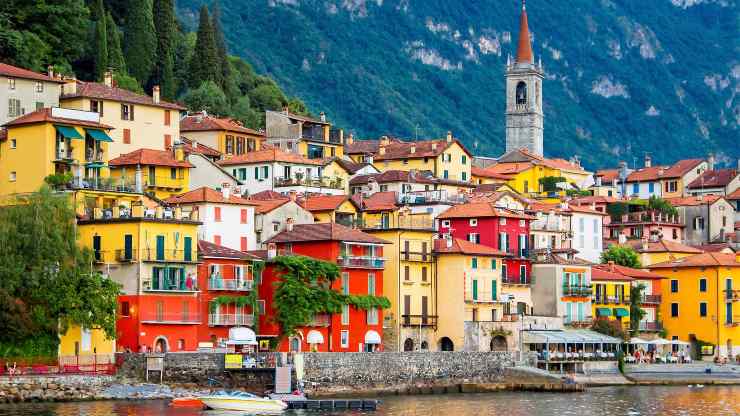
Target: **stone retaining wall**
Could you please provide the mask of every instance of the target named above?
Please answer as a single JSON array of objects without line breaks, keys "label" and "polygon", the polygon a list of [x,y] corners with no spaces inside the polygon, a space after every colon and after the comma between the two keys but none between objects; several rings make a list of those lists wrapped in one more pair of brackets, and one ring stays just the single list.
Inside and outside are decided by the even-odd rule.
[{"label": "stone retaining wall", "polygon": [[110,385],[115,379],[111,376],[102,376],[67,375],[63,376],[0,376],[0,403],[30,401],[65,401],[88,400],[97,398],[100,391]]}]

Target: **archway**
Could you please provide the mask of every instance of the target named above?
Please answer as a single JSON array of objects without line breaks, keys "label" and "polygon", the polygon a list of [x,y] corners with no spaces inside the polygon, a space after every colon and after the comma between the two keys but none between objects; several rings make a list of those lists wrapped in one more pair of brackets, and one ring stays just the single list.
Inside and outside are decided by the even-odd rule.
[{"label": "archway", "polygon": [[500,335],[497,335],[491,339],[490,346],[490,350],[493,351],[508,351],[508,347],[507,343],[506,338]]},{"label": "archway", "polygon": [[522,104],[526,104],[527,102],[527,88],[526,84],[522,81],[521,81],[517,84],[516,89],[516,104],[520,105]]},{"label": "archway", "polygon": [[426,341],[422,341],[420,347],[422,351],[427,351],[429,349],[428,342]]},{"label": "archway", "polygon": [[444,337],[440,339],[439,344],[439,350],[442,351],[454,351],[454,345],[453,341],[449,338],[448,337]]},{"label": "archway", "polygon": [[290,352],[301,352],[301,342],[300,338],[294,336],[290,338],[289,343],[289,348]]},{"label": "archway", "polygon": [[154,352],[163,353],[165,353],[169,351],[169,346],[167,338],[163,336],[161,336],[156,338],[153,347]]},{"label": "archway", "polygon": [[411,338],[407,338],[404,342],[403,351],[407,352],[412,351],[414,351],[414,342]]}]

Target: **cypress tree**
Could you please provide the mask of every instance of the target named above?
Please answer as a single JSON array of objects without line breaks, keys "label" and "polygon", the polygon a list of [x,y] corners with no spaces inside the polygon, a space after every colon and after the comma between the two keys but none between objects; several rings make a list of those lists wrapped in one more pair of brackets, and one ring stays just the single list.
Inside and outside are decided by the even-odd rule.
[{"label": "cypress tree", "polygon": [[175,23],[174,0],[154,0],[153,5],[153,14],[156,22],[157,48],[156,62],[150,83],[152,85],[160,85],[162,97],[173,100],[175,93],[174,68],[174,47]]},{"label": "cypress tree", "polygon": [[216,55],[219,78],[217,84],[229,95],[227,90],[228,82],[231,76],[230,65],[228,58],[228,53],[221,21],[222,16],[220,4],[218,1],[213,5],[212,24],[216,49]]},{"label": "cypress tree", "polygon": [[94,15],[97,19],[95,23],[95,57],[94,55],[95,73],[97,79],[101,79],[108,68],[108,51],[107,26],[106,15],[102,0],[97,0],[94,9]]},{"label": "cypress tree", "polygon": [[109,11],[106,16],[106,23],[108,46],[108,66],[114,70],[114,72],[121,74],[126,74],[126,67],[121,45],[121,36],[117,26],[114,21],[111,13]]},{"label": "cypress tree", "polygon": [[190,84],[191,88],[198,88],[204,81],[216,81],[220,78],[217,75],[217,63],[216,48],[213,29],[207,8],[204,4],[200,11],[200,18],[195,47],[190,64]]},{"label": "cypress tree", "polygon": [[125,25],[125,42],[124,46],[125,56],[129,74],[136,78],[141,83],[146,82],[151,75],[155,59],[157,45],[156,34],[153,19],[153,11],[152,0],[131,0],[128,9],[128,13]]}]

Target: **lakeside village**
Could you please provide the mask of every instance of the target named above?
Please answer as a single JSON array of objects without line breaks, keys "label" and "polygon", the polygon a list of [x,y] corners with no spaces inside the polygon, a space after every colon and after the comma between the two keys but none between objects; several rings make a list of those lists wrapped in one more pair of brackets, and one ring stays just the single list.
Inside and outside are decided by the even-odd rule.
[{"label": "lakeside village", "polygon": [[156,85],[150,97],[117,88],[109,71],[100,82],[86,82],[1,64],[0,192],[6,205],[47,185],[74,209],[77,244],[91,251],[93,268],[120,286],[115,316],[115,337],[108,337],[102,328],[72,325],[59,335],[58,367],[6,362],[0,372],[14,374],[84,371],[85,366],[113,365],[115,353],[276,352],[365,353],[507,352],[534,357],[531,366],[558,373],[580,371],[590,362],[640,361],[686,363],[697,360],[728,362],[740,361],[740,211],[740,172],[737,167],[718,169],[711,154],[658,166],[646,155],[642,166],[587,171],[575,155],[568,160],[544,157],[542,90],[545,70],[533,57],[526,16],[523,10],[517,54],[506,67],[506,153],[496,158],[476,156],[450,132],[440,139],[407,140],[391,137],[361,140],[332,125],[323,113],[315,118],[279,111],[266,111],[264,132],[249,129],[237,122],[162,100]]}]

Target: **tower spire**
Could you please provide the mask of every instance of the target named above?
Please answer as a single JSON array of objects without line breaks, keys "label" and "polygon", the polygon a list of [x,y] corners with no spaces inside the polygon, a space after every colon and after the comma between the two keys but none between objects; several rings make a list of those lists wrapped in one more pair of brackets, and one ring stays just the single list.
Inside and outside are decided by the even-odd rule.
[{"label": "tower spire", "polygon": [[528,22],[526,10],[526,0],[522,0],[522,11],[520,19],[520,27],[516,60],[517,63],[526,63],[533,64],[533,56],[528,25]]}]

